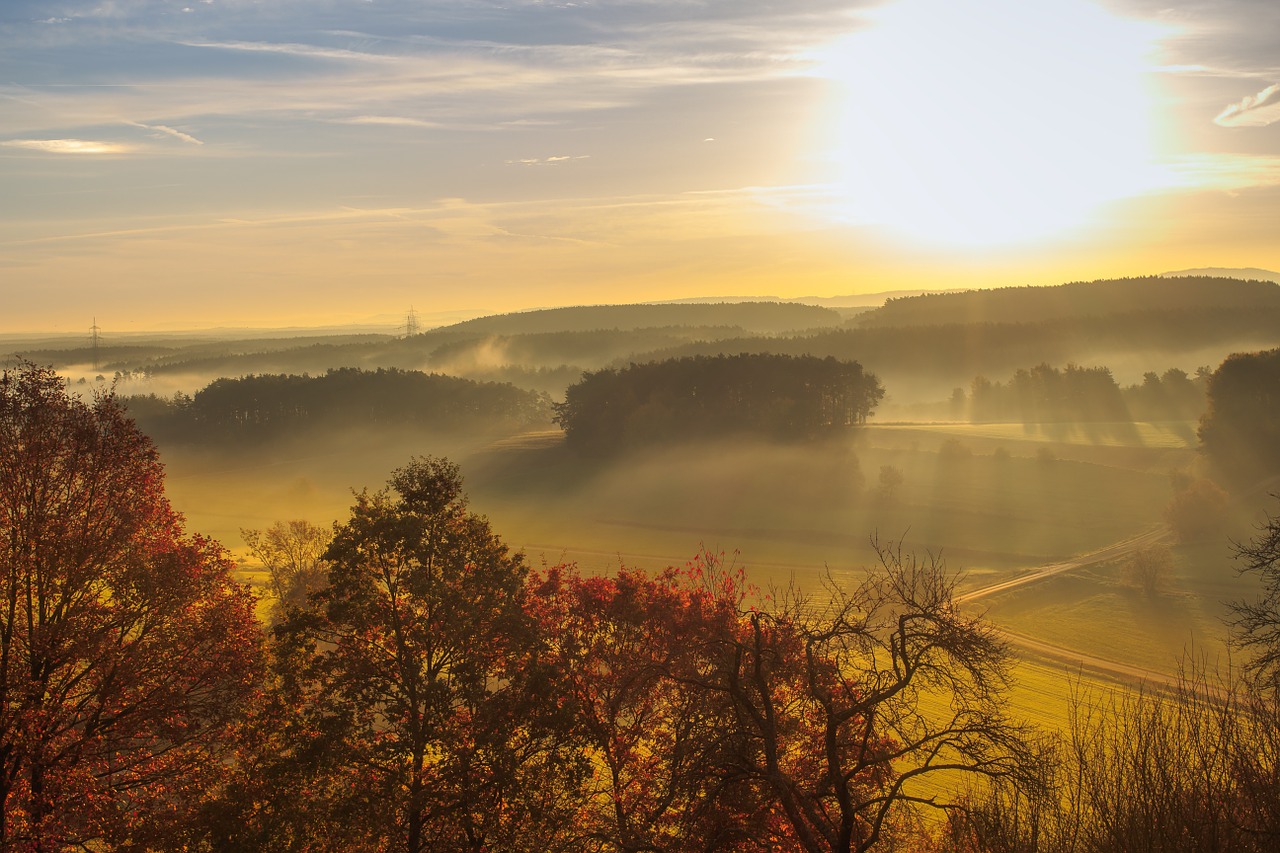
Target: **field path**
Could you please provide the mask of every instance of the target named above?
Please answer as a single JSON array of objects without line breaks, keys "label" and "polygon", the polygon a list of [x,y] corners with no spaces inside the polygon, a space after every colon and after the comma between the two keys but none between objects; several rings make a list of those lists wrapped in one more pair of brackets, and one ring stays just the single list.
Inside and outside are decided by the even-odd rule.
[{"label": "field path", "polygon": [[1086,566],[1121,558],[1139,549],[1159,543],[1169,538],[1170,534],[1165,525],[1159,525],[1136,535],[1111,544],[1097,550],[1062,561],[1035,568],[1028,573],[1016,578],[982,587],[956,596],[957,603],[967,603],[1001,592],[1039,581],[1046,578]]},{"label": "field path", "polygon": [[1180,684],[1177,676],[1088,654],[1066,647],[1042,641],[1024,634],[1012,632],[996,627],[998,634],[1012,646],[1031,654],[1125,682],[1136,682],[1173,688]]},{"label": "field path", "polygon": [[[997,593],[1013,589],[1082,567],[1121,558],[1139,549],[1160,543],[1170,538],[1170,531],[1162,524],[1094,551],[1059,562],[1039,567],[1020,577],[990,585],[956,596],[956,601],[962,603],[972,602]],[[1170,687],[1178,685],[1176,676],[1100,657],[1001,628],[997,628],[1000,635],[1010,644],[1035,655],[1066,663],[1125,681],[1136,681]]]}]

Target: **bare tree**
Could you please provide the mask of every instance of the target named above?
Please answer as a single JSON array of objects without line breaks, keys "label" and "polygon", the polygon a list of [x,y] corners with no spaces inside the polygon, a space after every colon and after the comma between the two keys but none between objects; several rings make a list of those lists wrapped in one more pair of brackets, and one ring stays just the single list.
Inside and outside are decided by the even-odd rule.
[{"label": "bare tree", "polygon": [[1280,705],[1275,694],[1257,693],[1246,681],[1228,674],[1220,676],[1201,662],[1189,662],[1172,689],[1143,686],[1075,692],[1069,729],[1058,744],[1055,761],[1046,763],[1046,785],[1028,792],[1000,784],[988,788],[959,819],[952,821],[944,849],[964,853],[1123,853],[1134,850],[1257,851],[1272,851],[1280,847],[1280,797],[1277,792],[1280,752]]},{"label": "bare tree", "polygon": [[1234,550],[1240,572],[1257,574],[1262,584],[1261,596],[1253,601],[1233,603],[1231,623],[1235,644],[1251,656],[1245,665],[1247,671],[1258,683],[1273,690],[1280,686],[1280,517],[1268,516],[1265,522],[1259,525],[1257,535],[1246,543],[1235,543]]},{"label": "bare tree", "polygon": [[1141,589],[1149,596],[1153,596],[1167,584],[1173,568],[1173,554],[1167,546],[1157,544],[1134,551],[1125,565],[1124,573],[1129,582]]},{"label": "bare tree", "polygon": [[[993,628],[979,617],[961,612],[955,601],[955,583],[939,558],[920,560],[895,546],[874,542],[880,565],[851,592],[829,577],[821,600],[790,591],[774,609],[749,613],[745,629],[729,651],[720,684],[732,700],[737,740],[731,764],[738,778],[765,789],[778,804],[802,851],[832,853],[869,850],[914,823],[919,812],[963,809],[955,783],[958,778],[979,777],[1031,782],[1036,750],[1028,729],[1005,716],[1001,695],[1009,683],[1009,654]],[[929,781],[945,773],[947,784],[931,785]]]}]

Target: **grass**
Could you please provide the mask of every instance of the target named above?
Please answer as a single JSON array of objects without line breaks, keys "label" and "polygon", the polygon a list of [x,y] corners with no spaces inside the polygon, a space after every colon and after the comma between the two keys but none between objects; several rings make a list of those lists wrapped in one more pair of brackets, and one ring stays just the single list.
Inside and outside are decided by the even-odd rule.
[{"label": "grass", "polygon": [[[489,516],[495,528],[511,546],[525,550],[532,562],[573,560],[589,571],[607,571],[622,563],[652,568],[684,563],[702,549],[726,552],[759,587],[796,582],[814,589],[821,573],[857,574],[875,558],[869,542],[873,534],[914,551],[941,554],[952,571],[963,573],[962,588],[984,585],[1120,540],[1156,523],[1170,496],[1168,470],[1187,466],[1192,451],[1164,445],[1086,442],[1078,436],[1019,435],[1020,425],[881,425],[826,443],[781,445],[747,441],[652,449],[609,461],[580,458],[567,449],[556,431],[511,436],[347,435],[234,455],[165,451],[169,494],[192,528],[219,539],[243,556],[239,530],[297,517],[323,525],[346,518],[353,488],[379,488],[392,470],[419,454],[447,455],[461,464],[474,509]],[[1152,601],[1118,581],[1118,567],[1100,567],[1047,580],[986,601],[993,618],[1013,630],[1101,656],[1163,670],[1189,639],[1216,636],[1220,605],[1234,576],[1219,559],[1216,570],[1190,552],[1180,552],[1177,584]],[[887,495],[878,484],[881,465],[900,470],[902,483]]]},{"label": "grass", "polygon": [[[622,559],[639,564],[682,562],[702,547],[737,551],[753,576],[784,583],[793,573],[804,579],[828,567],[845,572],[872,559],[869,540],[874,533],[918,551],[942,552],[954,569],[965,571],[974,584],[1109,544],[1156,522],[1169,496],[1167,469],[1025,455],[992,455],[964,446],[947,454],[940,440],[910,440],[905,431],[876,429],[842,441],[815,445],[707,444],[640,452],[608,462],[579,459],[559,444],[496,447],[463,463],[475,504],[492,517],[498,530],[534,555],[556,560],[564,556],[606,568]],[[903,474],[903,483],[888,496],[879,487],[880,466],[892,466]]]},{"label": "grass", "polygon": [[992,439],[1007,443],[1023,442],[1096,447],[1116,447],[1174,449],[1190,449],[1196,446],[1195,426],[1192,422],[1177,421],[1173,422],[1129,422],[1081,424],[957,423],[873,425],[873,430],[895,430],[937,433],[964,438]]}]

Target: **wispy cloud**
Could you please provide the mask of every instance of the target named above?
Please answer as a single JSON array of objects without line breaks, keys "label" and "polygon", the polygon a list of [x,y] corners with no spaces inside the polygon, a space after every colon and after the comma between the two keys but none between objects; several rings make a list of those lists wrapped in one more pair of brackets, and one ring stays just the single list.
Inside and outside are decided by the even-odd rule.
[{"label": "wispy cloud", "polygon": [[1280,84],[1272,84],[1254,95],[1247,96],[1225,108],[1214,120],[1216,124],[1226,127],[1262,127],[1280,121]]},{"label": "wispy cloud", "polygon": [[135,148],[125,144],[93,140],[71,139],[17,139],[0,141],[0,146],[58,154],[77,154],[81,155],[130,153]]},{"label": "wispy cloud", "polygon": [[531,158],[511,160],[505,161],[506,165],[531,166],[538,166],[555,165],[571,161],[589,159],[590,155],[555,155],[544,158]]},{"label": "wispy cloud", "polygon": [[1280,156],[1270,156],[1228,154],[1202,154],[1180,158],[1169,167],[1170,178],[1169,186],[1195,190],[1204,189],[1234,192],[1255,188],[1280,186]]},{"label": "wispy cloud", "polygon": [[329,60],[371,62],[395,62],[397,57],[365,52],[306,44],[233,41],[225,42],[182,42],[188,47],[282,54],[295,57]]},{"label": "wispy cloud", "polygon": [[438,128],[443,126],[439,123],[410,117],[386,115],[366,115],[334,120],[336,123],[359,125],[396,126],[431,128]]},{"label": "wispy cloud", "polygon": [[189,144],[200,145],[204,145],[203,141],[191,135],[177,129],[163,125],[150,125],[133,121],[126,121],[125,123],[131,126],[150,131],[157,135],[168,136]]}]

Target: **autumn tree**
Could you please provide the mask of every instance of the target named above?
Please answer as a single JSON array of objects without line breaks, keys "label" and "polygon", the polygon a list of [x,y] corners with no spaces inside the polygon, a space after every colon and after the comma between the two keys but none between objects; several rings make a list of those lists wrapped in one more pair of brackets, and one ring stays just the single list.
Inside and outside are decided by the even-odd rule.
[{"label": "autumn tree", "polygon": [[[310,610],[295,610],[280,631],[281,664],[287,671],[285,689],[301,706],[288,754],[312,774],[303,787],[317,799],[309,808],[331,824],[342,825],[347,848],[406,851],[555,849],[553,836],[567,820],[560,810],[559,754],[552,748],[556,727],[543,724],[535,623],[525,604],[526,567],[520,554],[511,553],[482,516],[469,512],[458,468],[445,460],[425,457],[394,472],[386,490],[358,493],[348,521],[337,527],[324,559],[330,566],[327,586],[313,596]],[[307,849],[325,849],[335,841],[320,836]]]},{"label": "autumn tree", "polygon": [[703,554],[688,565],[651,574],[624,566],[611,576],[584,577],[572,566],[552,566],[537,580],[534,590],[552,653],[555,695],[569,712],[574,741],[590,760],[592,773],[582,781],[576,825],[579,848],[612,851],[682,851],[779,850],[780,836],[772,830],[770,800],[731,780],[726,763],[732,731],[732,711],[726,695],[706,684],[706,674],[719,668],[738,631],[745,586],[742,573],[726,571],[718,556]]},{"label": "autumn tree", "polygon": [[967,777],[1028,781],[1034,753],[1027,732],[1004,715],[1002,697],[1008,676],[1008,654],[995,632],[979,618],[959,612],[952,581],[937,560],[919,561],[883,546],[879,566],[851,590],[832,582],[819,597],[792,591],[776,595],[749,595],[743,577],[704,557],[687,568],[650,575],[624,568],[611,578],[583,578],[557,567],[535,593],[547,599],[548,637],[559,655],[555,671],[595,771],[583,794],[582,842],[617,851],[748,850],[847,853],[907,839],[922,811],[963,808],[956,782]]},{"label": "autumn tree", "polygon": [[222,737],[255,684],[262,650],[251,593],[232,579],[233,562],[216,542],[188,534],[163,493],[163,471],[155,449],[109,393],[86,402],[69,394],[63,381],[51,370],[27,364],[0,376],[0,848],[11,850],[168,846],[165,839],[222,773]]}]

